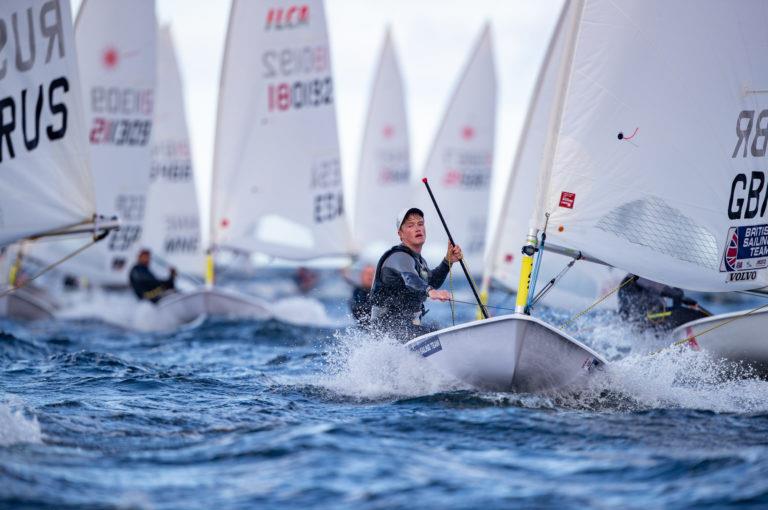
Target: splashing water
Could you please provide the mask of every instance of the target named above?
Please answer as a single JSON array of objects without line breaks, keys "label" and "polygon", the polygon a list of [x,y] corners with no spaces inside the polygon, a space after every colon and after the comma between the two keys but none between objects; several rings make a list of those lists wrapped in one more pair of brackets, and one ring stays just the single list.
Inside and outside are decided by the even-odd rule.
[{"label": "splashing water", "polygon": [[18,399],[7,395],[4,401],[0,402],[0,446],[8,446],[20,443],[42,443],[42,436],[41,429],[36,416],[27,417],[22,402]]},{"label": "splashing water", "polygon": [[716,359],[706,352],[680,348],[669,348],[655,354],[632,354],[607,366],[604,372],[591,379],[588,389],[576,399],[587,406],[622,411],[634,411],[652,409],[685,409],[709,411],[721,413],[759,413],[768,411],[768,381],[760,380],[751,368],[724,360]]},{"label": "splashing water", "polygon": [[417,355],[405,348],[401,342],[386,336],[377,337],[354,330],[350,330],[337,336],[337,342],[330,351],[324,373],[314,383],[339,395],[361,400],[373,400],[391,398],[419,396],[464,388],[459,382],[432,368]]}]

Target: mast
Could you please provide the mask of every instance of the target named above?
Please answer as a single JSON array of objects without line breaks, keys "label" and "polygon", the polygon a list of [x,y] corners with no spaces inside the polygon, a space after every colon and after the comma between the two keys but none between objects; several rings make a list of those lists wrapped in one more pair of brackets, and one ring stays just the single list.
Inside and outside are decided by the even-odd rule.
[{"label": "mast", "polygon": [[[533,257],[538,247],[538,230],[537,225],[544,212],[546,192],[557,145],[557,138],[560,128],[567,87],[569,81],[580,19],[584,4],[584,0],[573,0],[574,14],[567,28],[567,37],[564,54],[559,69],[556,89],[557,93],[555,106],[551,111],[547,138],[541,166],[538,193],[538,199],[532,220],[532,224],[522,250],[523,254],[515,309],[515,313],[526,313],[526,306],[530,289],[533,264]],[[563,13],[567,11],[567,3]]]}]

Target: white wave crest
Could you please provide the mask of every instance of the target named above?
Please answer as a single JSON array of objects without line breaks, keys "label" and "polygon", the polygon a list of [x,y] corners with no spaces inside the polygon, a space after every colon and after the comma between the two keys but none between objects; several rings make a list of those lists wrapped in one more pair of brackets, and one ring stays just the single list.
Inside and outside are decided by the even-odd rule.
[{"label": "white wave crest", "polygon": [[592,379],[588,390],[582,399],[592,399],[618,408],[641,409],[680,408],[729,413],[759,413],[768,411],[768,382],[758,378],[752,369],[747,366],[713,358],[709,353],[685,348],[669,348],[654,354],[631,354],[627,357],[609,364],[603,373]]},{"label": "white wave crest", "polygon": [[0,402],[0,446],[8,446],[20,443],[42,443],[42,436],[41,429],[36,416],[27,417],[23,407],[17,399],[13,399]]}]

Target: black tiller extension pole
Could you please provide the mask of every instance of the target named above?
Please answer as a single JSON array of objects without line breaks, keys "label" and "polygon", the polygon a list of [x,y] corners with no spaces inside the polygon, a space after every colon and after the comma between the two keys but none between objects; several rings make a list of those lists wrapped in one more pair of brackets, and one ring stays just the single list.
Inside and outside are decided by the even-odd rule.
[{"label": "black tiller extension pole", "polygon": [[[436,210],[452,246],[456,246],[439,207],[426,177],[421,180],[425,185],[434,206]],[[470,286],[482,314],[485,319],[489,318],[488,313],[480,298],[476,288],[462,259],[462,260],[459,260],[461,267]]]}]

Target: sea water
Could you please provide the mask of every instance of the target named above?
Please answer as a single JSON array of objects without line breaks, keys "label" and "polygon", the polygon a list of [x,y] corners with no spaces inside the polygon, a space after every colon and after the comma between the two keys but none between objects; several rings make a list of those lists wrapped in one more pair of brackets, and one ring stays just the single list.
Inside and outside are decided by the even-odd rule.
[{"label": "sea water", "polygon": [[[278,321],[210,321],[171,333],[133,333],[95,321],[77,320],[32,324],[1,323],[0,354],[0,508],[236,509],[271,508],[690,508],[765,507],[768,503],[768,384],[744,368],[729,366],[693,350],[658,350],[658,340],[622,329],[611,315],[595,313],[577,322],[574,333],[614,360],[580,394],[542,395],[479,392],[432,370],[394,340],[378,340],[338,326],[297,326]],[[441,323],[451,322],[448,305],[435,305],[431,314]],[[343,314],[343,302],[326,303],[331,313]],[[560,313],[543,311],[554,322],[566,318]],[[471,307],[464,307],[459,320],[472,316]]]}]

